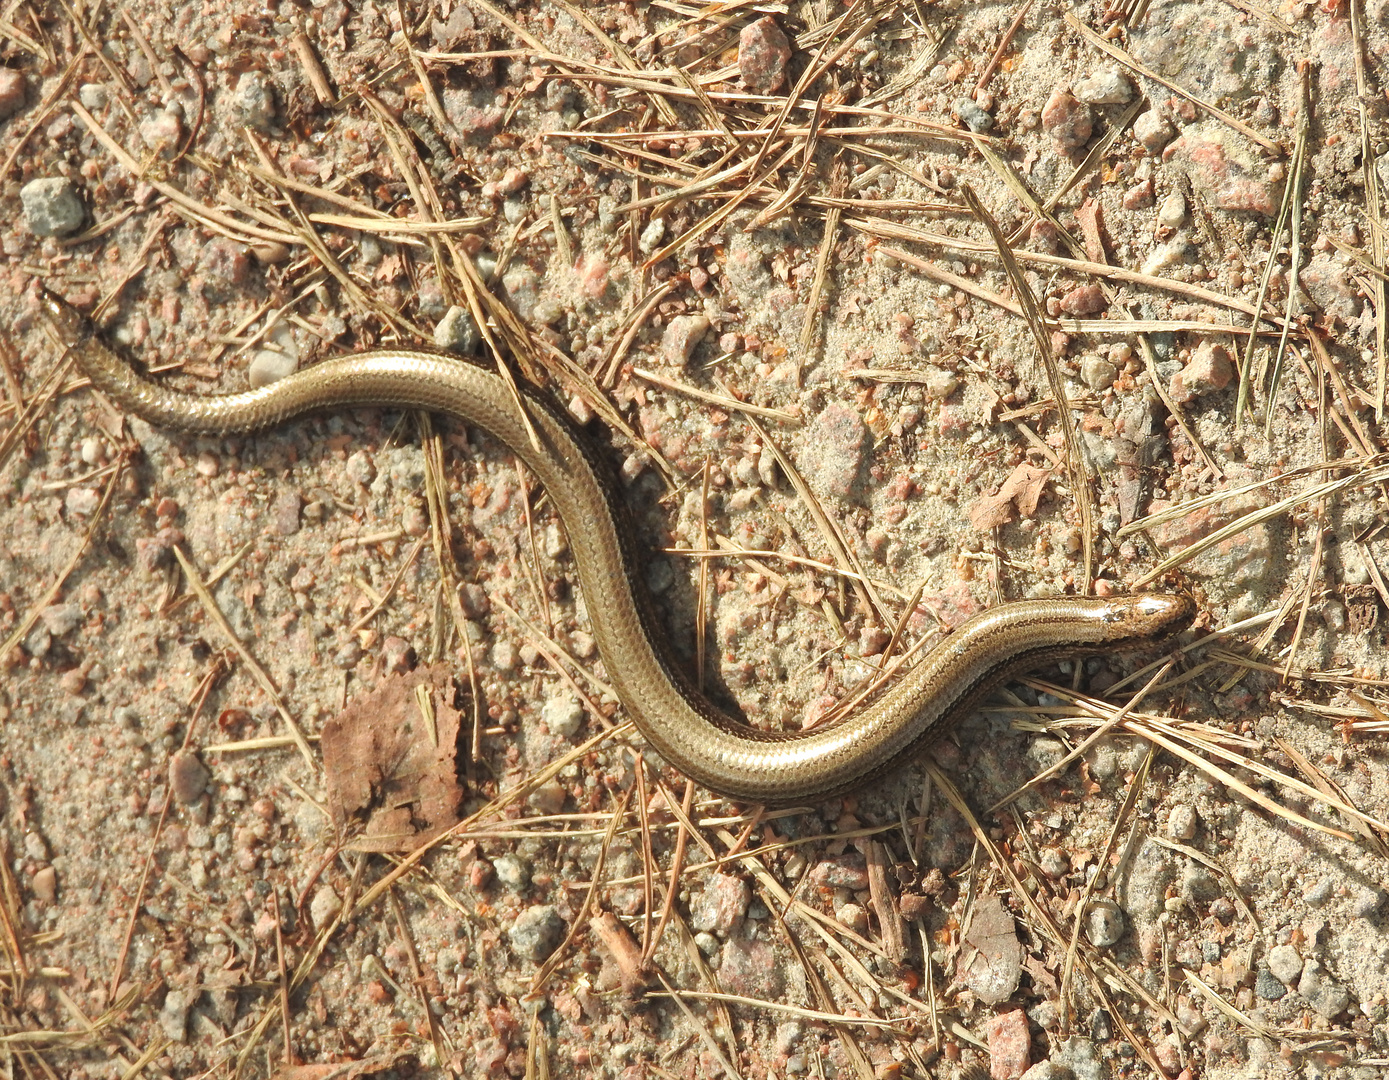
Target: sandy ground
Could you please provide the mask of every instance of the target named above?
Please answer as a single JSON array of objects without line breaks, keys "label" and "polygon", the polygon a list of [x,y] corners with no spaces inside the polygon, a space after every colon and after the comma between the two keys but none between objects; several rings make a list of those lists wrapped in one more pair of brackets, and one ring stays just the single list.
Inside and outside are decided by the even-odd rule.
[{"label": "sandy ground", "polygon": [[[0,1058],[7,1077],[250,1076],[852,1077],[1373,1076],[1389,1063],[1386,714],[1385,295],[1381,199],[1389,13],[1384,4],[1163,2],[1117,8],[947,3],[374,3],[9,6],[0,14],[5,294],[0,299]],[[501,354],[590,427],[621,478],[674,646],[719,704],[768,729],[808,727],[976,611],[1028,596],[1187,590],[1202,614],[1172,649],[1068,663],[1011,685],[928,754],[854,796],[790,810],[743,806],[696,789],[644,747],[607,685],[554,507],[503,444],[446,417],[361,409],[223,439],[177,435],[122,411],[86,387],[38,313],[40,280],[96,319],[103,340],[182,391],[228,393],[340,353],[397,343]]]}]

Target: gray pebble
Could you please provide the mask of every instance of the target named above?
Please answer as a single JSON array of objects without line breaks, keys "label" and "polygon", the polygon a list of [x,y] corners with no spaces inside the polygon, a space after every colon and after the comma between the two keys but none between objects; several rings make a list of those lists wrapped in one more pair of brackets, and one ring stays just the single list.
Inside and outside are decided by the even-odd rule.
[{"label": "gray pebble", "polygon": [[1295,947],[1289,944],[1276,946],[1269,951],[1267,959],[1268,969],[1278,980],[1289,986],[1293,986],[1302,971],[1303,961]]},{"label": "gray pebble", "polygon": [[990,130],[994,124],[994,118],[970,97],[961,97],[952,103],[952,109],[961,122],[973,132],[978,133],[984,133]]},{"label": "gray pebble", "polygon": [[535,305],[538,299],[539,280],[534,271],[523,265],[507,269],[502,279],[503,289],[512,307],[522,319],[528,321],[532,319]]},{"label": "gray pebble", "polygon": [[49,847],[41,834],[33,829],[24,834],[23,844],[26,857],[36,862],[47,862],[50,856]]},{"label": "gray pebble", "polygon": [[1373,919],[1383,907],[1384,894],[1381,890],[1370,887],[1362,887],[1355,892],[1352,897],[1352,911],[1358,918]]},{"label": "gray pebble", "polygon": [[193,1000],[194,993],[170,989],[166,995],[158,1020],[161,1029],[167,1038],[176,1042],[186,1042],[186,1033],[188,1012]]},{"label": "gray pebble", "polygon": [[713,934],[706,932],[699,932],[694,935],[694,940],[701,953],[708,959],[712,960],[716,958],[721,948],[721,942]]},{"label": "gray pebble", "polygon": [[251,388],[259,388],[278,381],[295,372],[298,366],[298,356],[277,349],[265,348],[256,351],[248,368],[248,381]]},{"label": "gray pebble", "polygon": [[1157,214],[1157,220],[1159,224],[1174,228],[1178,227],[1185,221],[1187,213],[1187,204],[1185,196],[1180,189],[1174,189],[1164,200]]},{"label": "gray pebble", "polygon": [[24,106],[27,96],[27,85],[24,76],[20,71],[10,68],[0,68],[0,119],[8,118]]},{"label": "gray pebble", "polygon": [[741,923],[747,911],[751,896],[749,884],[743,879],[733,875],[714,873],[708,879],[703,888],[690,905],[690,922],[695,930],[710,932],[725,938]]},{"label": "gray pebble", "polygon": [[543,962],[561,943],[568,928],[553,905],[537,905],[522,912],[507,933],[512,947],[521,957],[537,964]]},{"label": "gray pebble", "polygon": [[1095,354],[1089,354],[1081,359],[1080,371],[1082,382],[1091,389],[1104,390],[1111,386],[1117,377],[1117,368],[1110,362]]},{"label": "gray pebble", "polygon": [[32,233],[39,236],[63,236],[76,231],[85,221],[86,209],[72,180],[60,177],[34,179],[20,189],[20,195],[27,223]]},{"label": "gray pebble", "polygon": [[441,349],[462,354],[476,353],[481,343],[481,337],[477,325],[470,312],[465,308],[455,305],[450,307],[436,325],[433,336],[435,345]]},{"label": "gray pebble", "polygon": [[376,475],[375,463],[368,451],[360,450],[349,456],[345,464],[345,468],[349,477],[357,483],[365,486],[370,485]]},{"label": "gray pebble", "polygon": [[1079,100],[1088,104],[1123,104],[1133,100],[1134,88],[1131,82],[1119,72],[1112,70],[1099,71],[1073,85],[1073,94]]},{"label": "gray pebble", "polygon": [[272,87],[266,75],[258,71],[249,71],[240,75],[231,97],[231,108],[240,123],[257,130],[267,130],[274,120],[275,104]]},{"label": "gray pebble", "polygon": [[492,861],[493,869],[500,884],[511,892],[520,893],[530,887],[531,873],[528,863],[520,857],[510,853],[499,856]]},{"label": "gray pebble", "polygon": [[1335,1017],[1345,1010],[1350,1000],[1348,992],[1326,972],[1317,960],[1308,959],[1303,968],[1297,989],[1299,994],[1309,1003],[1316,1012],[1329,1020]]},{"label": "gray pebble", "polygon": [[313,927],[320,931],[329,925],[342,909],[344,903],[330,885],[323,884],[316,889],[310,904],[309,912]]},{"label": "gray pebble", "polygon": [[1288,992],[1286,986],[1266,968],[1261,967],[1258,971],[1254,990],[1257,996],[1263,1000],[1274,1001],[1280,1000]]},{"label": "gray pebble", "polygon": [[1198,823],[1198,816],[1192,805],[1185,803],[1181,803],[1172,807],[1168,817],[1167,828],[1168,835],[1173,839],[1181,841],[1191,840],[1195,836]]},{"label": "gray pebble", "polygon": [[661,347],[662,356],[666,363],[678,366],[687,364],[694,350],[710,327],[710,320],[702,315],[682,315],[672,319],[664,331]]},{"label": "gray pebble", "polygon": [[1023,1074],[1021,1080],[1072,1080],[1073,1074],[1071,1070],[1061,1065],[1056,1064],[1048,1060],[1034,1064]]},{"label": "gray pebble", "polygon": [[1325,904],[1331,897],[1333,889],[1331,881],[1327,878],[1322,878],[1307,887],[1303,892],[1302,896],[1305,903],[1314,908],[1318,908]]},{"label": "gray pebble", "polygon": [[1135,138],[1150,154],[1157,155],[1177,135],[1174,126],[1155,109],[1149,109],[1137,118],[1132,129]]},{"label": "gray pebble", "polygon": [[1091,1040],[1080,1037],[1073,1037],[1062,1042],[1059,1049],[1054,1050],[1051,1056],[1051,1060],[1070,1070],[1078,1080],[1108,1080],[1109,1072]]},{"label": "gray pebble", "polygon": [[665,234],[666,226],[665,219],[657,217],[651,220],[641,233],[638,244],[640,251],[646,255],[652,254],[659,246]]},{"label": "gray pebble", "polygon": [[1085,927],[1087,937],[1097,948],[1107,948],[1117,943],[1123,936],[1125,928],[1124,914],[1117,904],[1107,900],[1100,900],[1092,903],[1087,911]]}]

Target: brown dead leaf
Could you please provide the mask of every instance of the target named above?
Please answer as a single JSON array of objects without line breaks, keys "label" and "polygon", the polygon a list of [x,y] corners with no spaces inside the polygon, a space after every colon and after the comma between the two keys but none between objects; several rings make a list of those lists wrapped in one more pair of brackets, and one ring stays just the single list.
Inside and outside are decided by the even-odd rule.
[{"label": "brown dead leaf", "polygon": [[[457,810],[463,794],[457,778],[456,752],[462,716],[454,706],[455,688],[450,667],[437,665],[383,680],[374,690],[358,696],[323,728],[322,743],[330,812],[339,831],[360,834],[346,846],[364,851],[412,851],[459,821]],[[417,694],[418,687],[425,687],[433,716],[423,716]]]},{"label": "brown dead leaf", "polygon": [[1046,483],[1051,475],[1051,469],[1024,462],[1017,466],[996,494],[980,496],[969,509],[970,522],[977,530],[986,532],[1013,520],[1015,508],[1024,517],[1032,517],[1035,513]]}]

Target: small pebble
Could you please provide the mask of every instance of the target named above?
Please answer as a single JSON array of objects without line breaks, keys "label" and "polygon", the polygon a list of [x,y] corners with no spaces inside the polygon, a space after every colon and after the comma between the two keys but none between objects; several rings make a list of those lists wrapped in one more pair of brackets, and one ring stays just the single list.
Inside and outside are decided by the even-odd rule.
[{"label": "small pebble", "polygon": [[1149,154],[1157,155],[1176,137],[1176,131],[1172,124],[1155,109],[1149,109],[1137,118],[1132,127],[1134,136]]},{"label": "small pebble", "polygon": [[1099,900],[1092,903],[1087,912],[1085,925],[1086,935],[1090,942],[1098,948],[1106,948],[1115,944],[1123,937],[1125,926],[1125,919],[1122,911],[1117,904],[1107,900]]},{"label": "small pebble", "polygon": [[167,992],[158,1019],[160,1027],[166,1038],[176,1042],[186,1042],[186,1035],[188,1012],[195,996],[200,995],[201,991],[186,992],[172,989]]},{"label": "small pebble", "polygon": [[435,327],[433,336],[434,344],[441,349],[465,355],[475,353],[481,344],[481,336],[475,321],[468,309],[455,305],[450,307]]},{"label": "small pebble", "polygon": [[240,75],[230,98],[230,108],[239,124],[263,131],[269,128],[275,117],[275,99],[269,78],[261,71],[249,71]]},{"label": "small pebble", "polygon": [[108,101],[108,94],[106,88],[101,83],[83,83],[79,88],[78,93],[79,99],[84,107],[94,112],[104,108]]},{"label": "small pebble", "polygon": [[520,857],[509,853],[497,856],[492,862],[492,867],[500,884],[509,891],[515,893],[522,893],[529,887],[531,879],[531,871],[528,863]]},{"label": "small pebble", "polygon": [[31,232],[38,236],[63,236],[74,232],[82,226],[86,217],[86,208],[73,181],[63,177],[33,179],[21,188],[20,195],[26,221]]},{"label": "small pebble", "polygon": [[1113,384],[1118,375],[1116,367],[1108,361],[1095,354],[1087,354],[1081,361],[1080,370],[1082,383],[1093,389],[1102,390],[1106,389]]},{"label": "small pebble", "polygon": [[1303,961],[1296,948],[1288,943],[1270,949],[1267,957],[1268,969],[1279,981],[1288,986],[1294,985],[1302,971]]},{"label": "small pebble", "polygon": [[207,787],[211,775],[196,754],[190,751],[179,751],[172,756],[169,763],[169,783],[177,801],[184,805],[189,805],[202,796]]},{"label": "small pebble", "polygon": [[710,320],[702,315],[684,315],[673,318],[664,331],[661,347],[662,356],[666,363],[677,366],[683,366],[688,362],[696,347],[710,328]]},{"label": "small pebble", "polygon": [[553,905],[538,905],[522,911],[507,933],[512,947],[520,957],[536,964],[543,962],[559,946],[568,928]]},{"label": "small pebble", "polygon": [[26,85],[24,77],[20,71],[10,68],[0,68],[0,119],[8,118],[24,106],[26,98]]},{"label": "small pebble", "polygon": [[259,388],[278,381],[295,372],[298,366],[298,356],[276,349],[258,349],[254,355],[248,370],[248,381],[251,388]]},{"label": "small pebble", "polygon": [[43,903],[53,903],[56,899],[56,870],[51,866],[45,866],[36,871],[31,882],[35,897]]},{"label": "small pebble", "polygon": [[329,925],[342,909],[344,903],[331,886],[323,884],[316,889],[310,904],[309,912],[313,927],[317,930],[321,931]]},{"label": "small pebble", "polygon": [[1177,229],[1186,219],[1187,213],[1187,204],[1185,194],[1179,189],[1173,189],[1164,200],[1157,214],[1158,224]]},{"label": "small pebble", "polygon": [[1125,104],[1132,100],[1134,93],[1134,86],[1124,75],[1112,69],[1098,72],[1077,82],[1073,88],[1074,95],[1080,101],[1092,105],[1115,104]]},{"label": "small pebble", "polygon": [[1255,988],[1256,995],[1263,1000],[1276,1001],[1285,996],[1288,991],[1287,987],[1266,968],[1260,968],[1257,974]]},{"label": "small pebble", "polygon": [[1350,994],[1326,972],[1318,961],[1309,958],[1305,963],[1296,990],[1312,1007],[1319,1014],[1329,1020],[1333,1019],[1346,1009],[1350,1001]]},{"label": "small pebble", "polygon": [[641,232],[638,243],[639,250],[646,255],[650,255],[657,250],[665,234],[666,224],[664,219],[658,217],[651,220]]},{"label": "small pebble", "polygon": [[571,695],[566,693],[547,699],[542,707],[541,716],[543,724],[550,733],[562,738],[572,737],[579,729],[584,715],[582,705]]},{"label": "small pebble", "polygon": [[752,896],[747,881],[735,875],[712,873],[690,905],[690,922],[693,929],[713,933],[725,939],[743,922]]},{"label": "small pebble", "polygon": [[738,54],[739,73],[745,85],[755,93],[771,93],[780,87],[785,77],[785,68],[792,55],[791,44],[785,33],[769,15],[747,25],[740,31]]},{"label": "small pebble", "polygon": [[1090,139],[1093,129],[1093,119],[1090,108],[1064,89],[1057,87],[1043,108],[1041,116],[1043,129],[1063,152],[1069,151],[1085,145]]},{"label": "small pebble", "polygon": [[1173,839],[1181,841],[1187,841],[1192,839],[1196,833],[1198,822],[1198,817],[1193,807],[1186,803],[1179,803],[1173,807],[1169,813],[1167,827],[1168,836]]},{"label": "small pebble", "polygon": [[83,617],[83,610],[77,603],[53,604],[40,610],[40,619],[44,626],[53,637],[62,637],[81,624]]},{"label": "small pebble", "polygon": [[975,101],[968,97],[961,97],[952,103],[952,110],[961,123],[976,133],[986,133],[994,126],[994,118]]}]

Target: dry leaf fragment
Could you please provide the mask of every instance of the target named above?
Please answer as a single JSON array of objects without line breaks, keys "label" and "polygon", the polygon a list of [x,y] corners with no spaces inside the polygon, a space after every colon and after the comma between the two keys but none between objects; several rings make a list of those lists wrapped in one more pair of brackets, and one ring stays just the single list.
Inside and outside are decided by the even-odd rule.
[{"label": "dry leaf fragment", "polygon": [[1007,1000],[1017,988],[1020,981],[1022,952],[1013,918],[996,895],[991,893],[979,897],[965,941],[977,951],[965,974],[965,983],[985,1003],[995,1005]]},{"label": "dry leaf fragment", "polygon": [[985,532],[1014,520],[1014,508],[1024,517],[1032,517],[1035,513],[1046,483],[1052,474],[1049,468],[1024,462],[1017,466],[996,494],[982,496],[974,502],[969,511],[970,522],[977,530]]},{"label": "dry leaf fragment", "polygon": [[339,831],[361,832],[348,846],[364,851],[412,851],[459,821],[457,810],[463,794],[457,778],[456,752],[462,716],[454,706],[456,690],[449,666],[437,665],[384,679],[374,690],[358,696],[324,726],[322,745],[330,811]]}]

